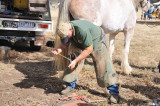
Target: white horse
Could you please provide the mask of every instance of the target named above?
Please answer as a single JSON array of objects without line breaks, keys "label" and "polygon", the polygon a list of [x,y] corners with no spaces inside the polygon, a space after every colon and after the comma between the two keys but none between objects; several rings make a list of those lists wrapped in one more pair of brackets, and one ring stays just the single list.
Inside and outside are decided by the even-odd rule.
[{"label": "white horse", "polygon": [[136,22],[137,16],[136,18],[136,13],[138,9],[138,5],[141,3],[142,7],[143,5],[144,7],[147,2],[147,0],[62,0],[61,3],[62,12],[60,8],[60,11],[61,17],[67,21],[68,21],[67,11],[69,10],[70,13],[74,20],[87,20],[97,25],[102,27],[105,33],[110,35],[109,40],[109,49],[111,59],[114,51],[115,36],[120,32],[124,32],[125,39],[123,52],[122,53],[122,60],[121,65],[122,69],[125,74],[130,74],[132,70],[128,62],[128,56],[129,52],[130,42],[134,34],[134,29]]}]

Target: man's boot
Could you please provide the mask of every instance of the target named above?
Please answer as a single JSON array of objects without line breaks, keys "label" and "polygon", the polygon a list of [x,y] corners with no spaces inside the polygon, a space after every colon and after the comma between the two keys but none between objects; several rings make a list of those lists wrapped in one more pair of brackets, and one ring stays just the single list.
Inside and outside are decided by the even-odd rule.
[{"label": "man's boot", "polygon": [[65,89],[61,91],[61,94],[64,95],[68,95],[74,92],[74,89],[69,87],[66,87]]},{"label": "man's boot", "polygon": [[66,86],[67,87],[63,90],[61,92],[62,95],[67,95],[74,92],[75,84],[77,82],[77,78],[72,82],[65,82]]},{"label": "man's boot", "polygon": [[109,99],[109,103],[112,104],[118,104],[120,100],[120,99],[119,95],[111,94],[110,98]]},{"label": "man's boot", "polygon": [[118,104],[120,100],[119,93],[119,85],[114,84],[106,88],[110,91],[109,92],[110,96],[109,101],[110,104]]}]

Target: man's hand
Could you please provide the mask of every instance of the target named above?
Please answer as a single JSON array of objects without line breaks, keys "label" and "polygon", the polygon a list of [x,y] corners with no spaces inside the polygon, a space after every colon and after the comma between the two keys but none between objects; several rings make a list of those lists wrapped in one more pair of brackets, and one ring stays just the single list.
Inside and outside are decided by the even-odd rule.
[{"label": "man's hand", "polygon": [[76,60],[74,60],[69,64],[68,68],[69,67],[72,71],[73,67],[74,69],[77,63]]},{"label": "man's hand", "polygon": [[68,67],[71,69],[75,68],[76,64],[80,61],[86,58],[93,50],[93,46],[91,44],[91,46],[83,50],[79,56],[70,63]]},{"label": "man's hand", "polygon": [[62,49],[60,48],[54,48],[50,51],[55,55],[57,55],[61,53],[62,51]]},{"label": "man's hand", "polygon": [[61,53],[62,51],[63,50],[67,48],[68,48],[69,43],[65,43],[67,44],[60,44],[62,45],[58,48],[54,48],[50,51],[55,55],[57,55]]}]

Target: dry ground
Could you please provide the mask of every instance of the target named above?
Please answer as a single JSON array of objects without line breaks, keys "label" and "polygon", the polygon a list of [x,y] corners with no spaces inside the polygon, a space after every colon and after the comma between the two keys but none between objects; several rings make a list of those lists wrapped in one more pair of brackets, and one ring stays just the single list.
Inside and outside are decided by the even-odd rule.
[{"label": "dry ground", "polygon": [[[16,56],[12,56],[12,58],[7,61],[0,61],[0,106],[53,106],[58,98],[63,97],[58,93],[63,89],[61,80],[58,78],[58,74],[53,70],[53,63],[54,58],[50,51],[51,48],[47,47],[46,48],[45,44],[40,52],[36,52],[28,51],[27,47],[23,47],[23,50],[19,49],[19,51],[15,51]],[[158,25],[153,28],[151,24],[149,28],[146,24],[137,24],[135,30],[135,34],[132,40],[130,48],[129,61],[133,69],[133,73],[130,75],[123,75],[120,67],[121,61],[120,62],[121,55],[121,51],[123,47],[123,41],[124,37],[121,32],[116,38],[115,51],[113,57],[113,62],[116,70],[121,81],[120,95],[122,98],[122,106],[133,105],[133,106],[138,105],[144,105],[148,102],[151,103],[155,99],[160,98],[160,74],[153,72],[155,68],[157,68],[158,63],[160,59],[160,26]],[[104,106],[109,105],[107,102],[107,96],[103,94],[102,88],[98,87],[96,81],[94,69],[92,62],[89,57],[88,60],[79,76],[79,81],[78,81],[75,93],[78,95],[90,97],[92,101],[97,100],[103,100],[100,102],[94,103],[94,105]],[[47,33],[47,40],[54,40],[53,33]],[[52,14],[53,20],[58,15]]]}]

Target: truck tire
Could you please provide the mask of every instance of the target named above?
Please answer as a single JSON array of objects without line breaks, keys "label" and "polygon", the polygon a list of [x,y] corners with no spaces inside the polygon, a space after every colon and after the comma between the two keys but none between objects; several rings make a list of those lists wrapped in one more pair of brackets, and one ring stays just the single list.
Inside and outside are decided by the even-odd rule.
[{"label": "truck tire", "polygon": [[30,41],[30,47],[32,51],[40,51],[41,47],[42,46],[36,46],[34,45],[34,41]]}]

